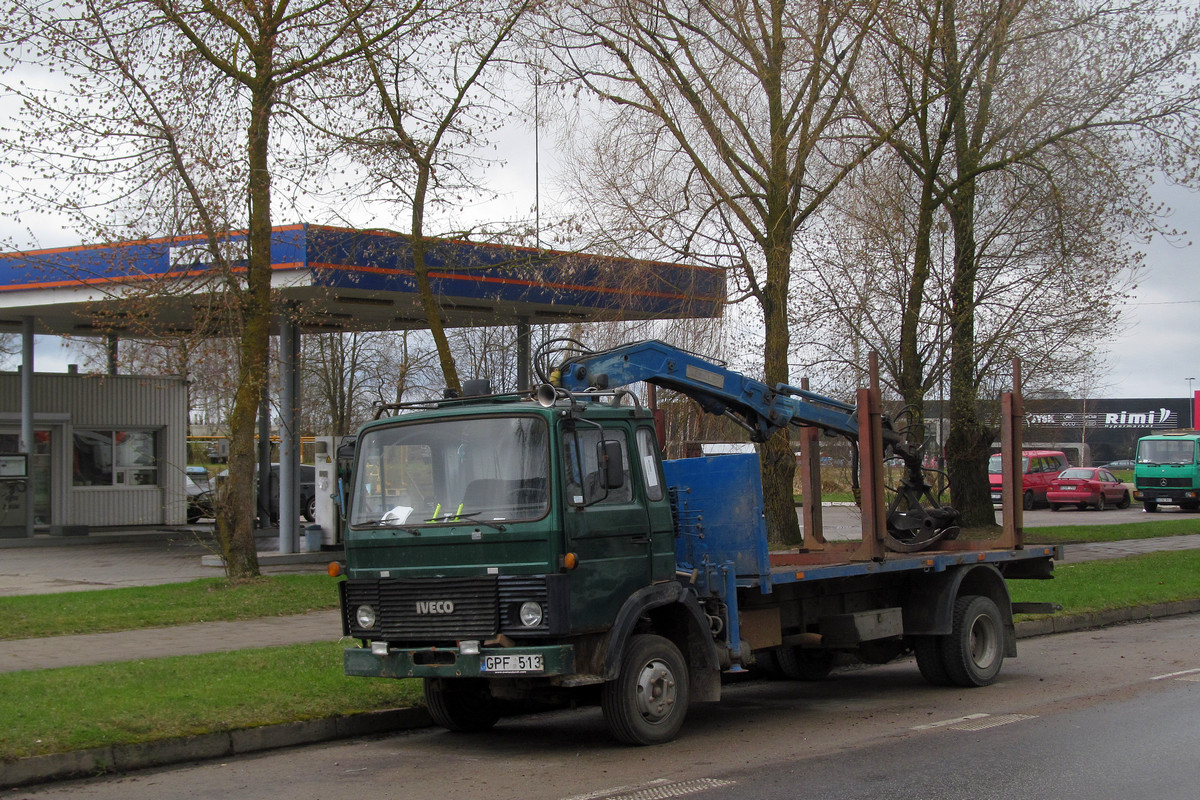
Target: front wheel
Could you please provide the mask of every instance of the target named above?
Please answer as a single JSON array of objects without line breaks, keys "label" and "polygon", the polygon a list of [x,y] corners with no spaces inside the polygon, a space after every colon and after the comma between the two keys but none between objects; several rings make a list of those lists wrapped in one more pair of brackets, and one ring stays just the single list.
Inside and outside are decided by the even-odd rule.
[{"label": "front wheel", "polygon": [[1005,629],[1001,613],[996,603],[987,597],[979,595],[963,595],[956,600],[951,634],[942,639],[942,659],[947,676],[952,684],[967,687],[980,687],[992,684],[998,675],[1004,658],[1005,644]]},{"label": "front wheel", "polygon": [[1035,506],[1035,500],[1033,492],[1031,490],[1025,492],[1023,496],[1023,510],[1033,510]]},{"label": "front wheel", "polygon": [[427,709],[436,724],[453,731],[464,732],[475,732],[487,730],[495,725],[500,716],[498,703],[492,695],[486,681],[482,679],[451,679],[425,678],[424,691]]},{"label": "front wheel", "polygon": [[1131,503],[1129,492],[1125,491],[1122,496],[1120,500],[1116,504],[1116,508],[1121,509],[1126,509],[1130,507]]},{"label": "front wheel", "polygon": [[1150,501],[1144,501],[1144,510],[1149,513],[1158,512],[1158,506],[1156,502]]},{"label": "front wheel", "polygon": [[640,634],[632,637],[625,652],[617,678],[603,684],[601,702],[605,720],[613,737],[627,744],[646,745],[668,742],[678,734],[688,710],[689,696],[689,678],[686,664],[678,648],[668,639],[654,634]]}]

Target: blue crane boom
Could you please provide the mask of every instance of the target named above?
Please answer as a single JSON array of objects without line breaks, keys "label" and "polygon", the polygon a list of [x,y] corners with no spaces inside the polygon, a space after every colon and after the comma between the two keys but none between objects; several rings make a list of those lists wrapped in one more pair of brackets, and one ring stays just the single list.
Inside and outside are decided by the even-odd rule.
[{"label": "blue crane boom", "polygon": [[[658,340],[645,340],[598,352],[572,351],[548,376],[551,383],[569,391],[614,390],[640,381],[677,391],[695,400],[706,412],[729,417],[749,432],[753,441],[763,442],[787,426],[816,426],[851,440],[857,461],[858,420],[856,406],[782,383],[773,388],[716,362]],[[885,415],[882,419],[883,456],[896,455],[904,461],[904,471],[886,512],[889,548],[909,553],[927,546],[939,538],[953,538],[958,532],[959,511],[939,503],[925,479],[921,445],[911,445]],[[853,474],[857,496],[857,470]]]},{"label": "blue crane boom", "polygon": [[707,412],[731,417],[749,432],[755,442],[764,442],[779,430],[790,425],[814,425],[833,433],[856,438],[858,429],[855,406],[783,383],[774,388],[720,364],[657,340],[646,340],[603,351],[570,357],[558,367],[558,384],[571,391],[581,392],[590,388],[611,389],[643,381],[679,392],[693,399]]}]

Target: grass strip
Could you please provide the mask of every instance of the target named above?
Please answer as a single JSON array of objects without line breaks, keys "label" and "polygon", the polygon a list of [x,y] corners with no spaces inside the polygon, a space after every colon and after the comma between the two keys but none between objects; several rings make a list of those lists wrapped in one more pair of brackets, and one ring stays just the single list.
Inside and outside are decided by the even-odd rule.
[{"label": "grass strip", "polygon": [[1196,534],[1200,534],[1200,517],[1189,517],[1184,519],[1104,525],[1077,525],[1026,527],[1024,531],[1027,542],[1041,544],[1093,543]]},{"label": "grass strip", "polygon": [[336,581],[325,574],[313,575],[277,575],[233,582],[223,578],[206,578],[184,583],[0,598],[0,640],[139,629],[213,621],[226,621],[296,614],[338,607]]},{"label": "grass strip", "polygon": [[374,680],[342,675],[342,642],[331,642],[98,665],[5,673],[0,674],[0,707],[5,710],[5,724],[0,727],[0,760],[113,745],[136,743],[375,710],[411,706],[421,703],[421,683],[417,680]]},{"label": "grass strip", "polygon": [[1060,603],[1063,607],[1063,614],[1087,613],[1126,607],[1200,598],[1200,549],[1154,553],[1117,559],[1093,561],[1076,564],[1056,565],[1054,579],[1049,581],[1029,580],[1010,581],[1008,585],[1014,601]]}]

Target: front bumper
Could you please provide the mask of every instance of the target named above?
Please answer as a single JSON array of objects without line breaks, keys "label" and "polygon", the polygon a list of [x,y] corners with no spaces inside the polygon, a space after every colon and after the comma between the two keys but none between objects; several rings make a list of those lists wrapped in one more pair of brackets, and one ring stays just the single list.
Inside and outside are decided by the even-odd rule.
[{"label": "front bumper", "polygon": [[1163,488],[1153,487],[1139,487],[1134,490],[1133,496],[1135,501],[1154,502],[1158,504],[1177,505],[1185,503],[1195,503],[1200,502],[1200,490],[1184,488],[1167,487]]},{"label": "front bumper", "polygon": [[[570,645],[545,645],[547,646],[482,647],[478,654],[464,654],[457,648],[389,648],[385,655],[366,648],[347,648],[344,652],[344,673],[349,676],[401,678],[421,677],[438,678],[482,677],[489,678],[537,678],[569,675],[575,672],[574,646]],[[508,656],[512,668],[506,671],[488,671],[483,668],[488,656]],[[540,657],[542,669],[530,669],[520,664],[522,657]]]}]

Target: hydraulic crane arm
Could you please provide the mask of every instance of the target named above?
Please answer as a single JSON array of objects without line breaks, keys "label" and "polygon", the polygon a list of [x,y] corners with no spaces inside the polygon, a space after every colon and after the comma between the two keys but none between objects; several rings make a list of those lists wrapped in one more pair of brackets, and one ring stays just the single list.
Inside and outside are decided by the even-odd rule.
[{"label": "hydraulic crane arm", "polygon": [[[749,431],[752,439],[761,443],[786,426],[816,426],[849,439],[857,454],[858,421],[855,406],[781,383],[774,388],[700,356],[657,340],[646,340],[599,352],[581,352],[576,343],[546,380],[571,392],[615,389],[642,381],[679,392],[695,400],[706,412],[729,417]],[[928,546],[938,539],[957,536],[958,511],[938,503],[925,479],[920,446],[912,446],[885,415],[881,423],[885,456],[898,455],[906,467],[887,511],[888,548],[909,553]]]},{"label": "hydraulic crane arm", "polygon": [[611,389],[642,381],[685,394],[710,413],[731,416],[749,431],[754,442],[763,442],[779,430],[790,425],[814,425],[832,433],[856,438],[858,429],[855,406],[784,384],[774,388],[707,359],[657,340],[647,340],[596,353],[573,356],[562,362],[550,380],[571,391],[584,391],[590,388]]}]

